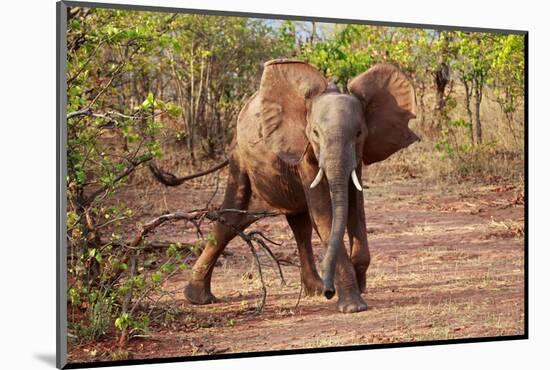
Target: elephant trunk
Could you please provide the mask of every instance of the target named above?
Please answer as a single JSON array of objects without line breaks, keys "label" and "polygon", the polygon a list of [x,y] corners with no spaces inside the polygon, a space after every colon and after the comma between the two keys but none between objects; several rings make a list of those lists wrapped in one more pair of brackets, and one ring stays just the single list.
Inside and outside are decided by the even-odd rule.
[{"label": "elephant trunk", "polygon": [[348,186],[352,169],[348,170],[344,164],[346,162],[341,162],[336,166],[327,167],[326,173],[330,191],[332,212],[332,220],[330,236],[328,242],[328,248],[323,263],[323,274],[324,294],[327,299],[331,299],[335,293],[335,288],[334,283],[337,255],[342,244],[347,225],[348,211]]}]

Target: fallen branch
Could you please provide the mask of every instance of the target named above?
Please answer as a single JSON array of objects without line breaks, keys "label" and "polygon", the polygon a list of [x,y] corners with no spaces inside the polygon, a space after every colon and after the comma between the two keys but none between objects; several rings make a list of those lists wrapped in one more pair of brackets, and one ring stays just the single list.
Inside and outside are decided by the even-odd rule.
[{"label": "fallen branch", "polygon": [[[262,312],[265,305],[267,295],[267,291],[264,280],[260,260],[253,243],[254,242],[258,243],[262,248],[264,248],[273,259],[276,262],[280,276],[282,284],[286,284],[279,262],[275,257],[271,250],[267,246],[263,240],[258,238],[257,235],[263,235],[259,232],[255,231],[248,233],[246,233],[234,227],[235,226],[224,224],[227,226],[232,228],[241,239],[245,241],[249,248],[255,260],[257,268],[261,283],[262,296],[260,304],[256,308],[255,314],[258,314]],[[269,239],[265,238],[266,240],[270,241]]]},{"label": "fallen branch", "polygon": [[255,260],[258,271],[259,277],[260,277],[262,294],[261,302],[256,309],[255,314],[261,313],[265,305],[266,300],[267,296],[267,291],[264,280],[260,261],[257,253],[252,242],[244,232],[243,235],[240,235],[243,240],[247,243]]},{"label": "fallen branch", "polygon": [[[281,244],[270,239],[259,231],[253,231],[246,233],[227,223],[224,216],[231,213],[245,214],[258,219],[268,217],[272,217],[279,214],[272,212],[251,212],[243,210],[233,209],[210,210],[206,209],[201,209],[188,212],[174,212],[162,215],[142,224],[138,224],[138,232],[136,236],[127,243],[122,245],[129,251],[123,261],[130,262],[130,278],[135,275],[136,267],[136,263],[138,251],[144,249],[142,244],[146,236],[164,223],[182,220],[190,222],[200,231],[201,224],[204,219],[219,222],[231,228],[248,245],[256,263],[261,283],[261,287],[262,295],[261,300],[255,311],[255,315],[261,313],[265,305],[267,296],[267,291],[260,261],[256,248],[255,243],[265,250],[277,265],[282,284],[286,284],[280,264],[278,260],[266,243],[271,243],[277,245]],[[122,312],[132,315],[142,299],[144,299],[153,287],[150,287],[140,294],[132,305],[133,285],[132,284],[124,299],[122,306]],[[120,347],[124,347],[128,342],[130,334],[126,328],[121,333],[118,343]],[[163,283],[178,271],[176,270],[168,275],[163,282]],[[116,279],[124,272],[121,270]]]},{"label": "fallen branch", "polygon": [[[183,220],[191,222],[201,221],[206,218],[212,221],[218,221],[227,226],[223,217],[226,213],[234,213],[245,214],[256,218],[257,219],[268,217],[273,217],[278,215],[278,213],[270,212],[250,212],[242,210],[232,209],[210,210],[203,209],[186,212],[174,212],[162,215],[144,224],[138,224],[139,233],[126,247],[130,249],[136,249],[143,238],[156,228],[165,223],[174,221]],[[259,232],[251,232],[251,238],[256,238],[256,235],[259,235],[273,244],[277,244],[269,239]],[[194,225],[200,227],[200,224]],[[235,227],[234,230],[238,231]]]},{"label": "fallen branch", "polygon": [[[246,233],[231,225],[229,225],[219,218],[214,219],[211,220],[216,220],[229,227],[248,245],[255,260],[262,285],[262,299],[256,310],[256,314],[261,313],[265,305],[267,292],[260,261],[253,242],[255,242],[264,249],[276,264],[282,284],[286,284],[280,263],[266,243],[266,241],[276,245],[280,245],[283,243],[278,243],[268,238],[260,231],[253,231]],[[246,211],[225,209],[217,212],[220,213],[231,212],[244,213],[250,215],[254,215],[254,213],[250,213]],[[278,215],[275,213],[271,213],[262,213],[264,218],[265,217]]]},{"label": "fallen branch", "polygon": [[277,243],[271,240],[266,237],[260,232],[255,232],[255,231],[248,234],[250,236],[263,248],[276,263],[281,281],[282,285],[286,285],[286,282],[284,278],[281,266],[279,261],[271,250],[267,245],[264,240],[261,239],[256,237],[256,235],[260,235],[261,236],[266,240],[271,243],[279,246],[283,243]]}]

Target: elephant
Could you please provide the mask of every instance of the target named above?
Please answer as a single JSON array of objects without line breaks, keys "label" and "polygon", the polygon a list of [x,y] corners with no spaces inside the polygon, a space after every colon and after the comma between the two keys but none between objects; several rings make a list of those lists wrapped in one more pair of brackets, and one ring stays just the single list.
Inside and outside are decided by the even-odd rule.
[{"label": "elephant", "polygon": [[[377,64],[349,81],[347,87],[348,93],[342,93],[334,83],[330,83],[316,68],[304,62],[290,59],[275,59],[265,63],[259,88],[244,105],[237,118],[236,137],[229,159],[229,174],[222,209],[235,209],[253,212],[276,212],[284,215],[296,240],[301,269],[299,273],[306,295],[323,295],[329,300],[337,293],[337,310],[346,313],[364,311],[368,307],[361,294],[366,292],[366,274],[370,261],[361,177],[363,167],[383,160],[421,139],[408,127],[409,120],[415,117],[415,93],[410,81],[398,68],[390,64]],[[214,226],[214,238],[207,243],[192,269],[192,277],[183,290],[186,300],[194,304],[207,304],[218,301],[211,291],[211,278],[216,261],[226,246],[238,233],[251,225],[258,218],[244,213],[234,213],[225,217],[224,223],[216,222]],[[316,269],[311,240],[313,228],[319,236],[326,250],[322,263],[322,279]],[[157,171],[156,178],[167,185],[176,185],[181,183],[174,175],[171,179]],[[346,228],[348,233],[350,250],[348,255],[344,241]]]}]

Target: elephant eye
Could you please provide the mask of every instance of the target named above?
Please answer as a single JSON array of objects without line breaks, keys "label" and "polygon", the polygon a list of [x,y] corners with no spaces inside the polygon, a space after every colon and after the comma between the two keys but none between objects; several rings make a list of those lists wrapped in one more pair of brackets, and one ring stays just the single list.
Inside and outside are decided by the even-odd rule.
[{"label": "elephant eye", "polygon": [[312,131],[314,136],[317,137],[319,136],[318,131],[316,129],[312,129],[314,130]]},{"label": "elephant eye", "polygon": [[361,135],[361,131],[360,129],[357,133],[356,137],[359,138]]}]

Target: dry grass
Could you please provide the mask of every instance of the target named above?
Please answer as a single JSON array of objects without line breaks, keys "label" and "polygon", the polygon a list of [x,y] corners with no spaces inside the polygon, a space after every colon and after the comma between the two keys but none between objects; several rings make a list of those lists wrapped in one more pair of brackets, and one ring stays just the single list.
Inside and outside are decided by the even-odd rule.
[{"label": "dry grass", "polygon": [[502,237],[510,237],[523,238],[525,231],[525,223],[523,218],[516,220],[509,220],[497,221],[492,219],[490,223],[490,227],[496,231],[488,235],[492,236],[496,235]]},{"label": "dry grass", "polygon": [[[441,187],[449,184],[458,185],[464,183],[500,184],[505,183],[523,186],[524,180],[524,131],[523,108],[518,106],[513,124],[508,124],[505,117],[491,92],[484,96],[481,107],[481,115],[483,138],[483,145],[464,149],[466,145],[471,145],[470,131],[466,128],[450,127],[451,133],[447,137],[452,152],[436,150],[436,144],[444,138],[441,133],[434,133],[420,126],[420,118],[411,121],[410,127],[421,137],[421,141],[394,155],[385,161],[371,166],[368,172],[368,182],[382,182],[391,179],[423,178]],[[450,121],[466,119],[467,115],[463,102],[463,92],[455,86],[457,106],[449,113]],[[427,107],[433,106],[432,97],[427,97]],[[431,117],[426,117],[428,123]]]},{"label": "dry grass", "polygon": [[509,184],[522,185],[524,180],[524,156],[522,151],[507,151],[495,147],[487,146],[474,149],[470,151],[451,155],[437,151],[433,141],[422,141],[391,157],[384,162],[372,165],[367,172],[367,181],[379,183],[392,179],[399,179],[422,178],[437,185],[469,183],[500,184]]}]

